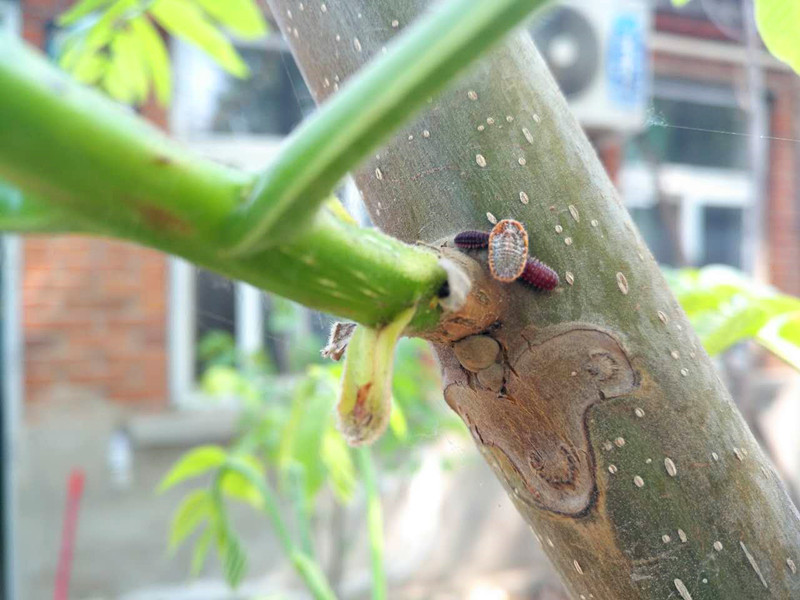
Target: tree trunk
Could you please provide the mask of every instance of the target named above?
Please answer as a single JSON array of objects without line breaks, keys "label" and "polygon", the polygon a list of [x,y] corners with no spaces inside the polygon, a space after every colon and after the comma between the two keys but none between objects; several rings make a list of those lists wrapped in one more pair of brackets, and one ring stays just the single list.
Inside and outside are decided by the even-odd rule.
[{"label": "tree trunk", "polygon": [[[436,346],[444,369],[446,401],[464,420],[485,457],[540,540],[574,598],[614,599],[800,598],[800,519],[770,464],[742,420],[588,142],[527,34],[519,33],[484,58],[355,175],[373,220],[381,229],[405,241],[441,245],[462,229],[489,229],[494,218],[515,218],[526,225],[534,254],[557,269],[563,284],[551,294],[538,293],[519,283],[489,286],[480,291],[499,308],[499,319],[482,335],[500,342],[499,365],[477,375],[461,366],[453,349],[458,340],[438,338]],[[323,101],[427,7],[425,0],[330,0],[326,3],[268,0],[318,102]],[[485,254],[473,254],[485,267]]]}]

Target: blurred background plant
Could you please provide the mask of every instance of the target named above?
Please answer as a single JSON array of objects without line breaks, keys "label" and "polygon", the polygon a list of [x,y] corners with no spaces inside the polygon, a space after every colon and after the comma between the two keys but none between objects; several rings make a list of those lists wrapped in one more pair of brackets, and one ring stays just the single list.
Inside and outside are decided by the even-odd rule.
[{"label": "blurred background plant", "polygon": [[754,341],[800,372],[800,299],[780,293],[775,287],[759,284],[739,271],[722,265],[713,265],[698,269],[662,269],[673,291],[687,314],[710,356],[716,356],[747,340]]},{"label": "blurred background plant", "polygon": [[[163,492],[188,479],[206,476],[199,487],[186,493],[174,513],[168,544],[173,552],[195,532],[192,572],[200,572],[213,541],[228,584],[235,587],[246,572],[246,553],[230,523],[226,501],[245,502],[257,510],[265,510],[285,552],[314,597],[329,597],[325,591],[337,586],[336,565],[320,563],[312,530],[322,517],[316,510],[320,494],[328,492],[341,509],[352,506],[355,495],[362,494],[366,513],[359,520],[369,541],[372,559],[373,598],[386,598],[386,576],[382,558],[383,536],[379,490],[381,479],[398,473],[407,478],[419,465],[419,451],[446,432],[465,432],[463,424],[442,405],[438,367],[426,343],[405,338],[398,346],[393,384],[393,407],[389,431],[371,448],[350,449],[335,427],[333,409],[338,397],[341,364],[308,360],[308,356],[293,360],[284,372],[277,371],[274,360],[265,353],[248,356],[238,355],[233,338],[226,332],[210,331],[199,344],[199,353],[206,366],[200,385],[210,401],[235,399],[243,406],[238,437],[229,447],[203,446],[188,451],[168,472],[158,489]],[[269,328],[274,331],[290,326],[287,307],[277,312]],[[341,554],[347,553],[345,535],[339,535],[339,548],[331,554],[334,563],[341,564]],[[318,358],[322,340],[310,336]],[[234,464],[245,465],[248,471],[232,469]],[[333,573],[332,584],[322,583]]]},{"label": "blurred background plant", "polygon": [[169,104],[172,87],[172,72],[169,53],[158,27],[199,47],[228,73],[241,78],[249,76],[249,69],[232,42],[230,36],[244,41],[262,38],[269,31],[264,15],[256,0],[148,0],[83,0],[62,14],[58,20],[63,32],[58,50],[59,64],[81,82],[101,88],[112,97],[126,104],[143,104],[148,98],[152,89],[161,105]]}]

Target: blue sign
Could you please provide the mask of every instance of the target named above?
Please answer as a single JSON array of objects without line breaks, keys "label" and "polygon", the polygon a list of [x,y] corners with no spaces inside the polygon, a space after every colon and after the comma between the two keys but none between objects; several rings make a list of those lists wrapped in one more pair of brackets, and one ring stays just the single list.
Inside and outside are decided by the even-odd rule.
[{"label": "blue sign", "polygon": [[616,17],[611,27],[607,48],[606,65],[607,88],[610,101],[621,108],[636,108],[646,101],[648,77],[648,58],[645,40],[644,21],[631,14],[623,14]]}]

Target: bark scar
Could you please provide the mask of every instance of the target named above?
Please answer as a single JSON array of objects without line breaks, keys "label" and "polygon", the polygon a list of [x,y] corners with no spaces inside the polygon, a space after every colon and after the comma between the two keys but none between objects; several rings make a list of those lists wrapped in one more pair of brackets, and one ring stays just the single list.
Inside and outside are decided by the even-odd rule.
[{"label": "bark scar", "polygon": [[[446,378],[452,382],[445,390],[446,401],[463,419],[468,412],[470,428],[479,447],[511,493],[522,502],[548,511],[575,517],[583,516],[592,508],[596,494],[596,463],[588,435],[587,419],[590,407],[609,399],[628,394],[638,387],[638,378],[621,343],[609,333],[592,325],[571,323],[540,331],[530,328],[515,334],[498,329],[496,338],[507,351],[504,358],[508,367],[504,393],[498,394],[484,389],[471,387],[453,374]],[[441,360],[445,370],[454,368],[453,361]],[[440,355],[452,350],[439,346]]]}]

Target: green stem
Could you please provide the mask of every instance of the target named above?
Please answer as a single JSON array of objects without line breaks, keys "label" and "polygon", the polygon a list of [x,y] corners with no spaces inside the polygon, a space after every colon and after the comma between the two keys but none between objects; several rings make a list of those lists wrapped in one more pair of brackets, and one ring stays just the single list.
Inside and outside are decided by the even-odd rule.
[{"label": "green stem", "polygon": [[369,447],[361,447],[356,452],[365,488],[367,503],[367,520],[370,548],[373,592],[372,596],[373,600],[385,600],[387,596],[387,585],[384,561],[384,537],[381,504],[376,475]]},{"label": "green stem", "polygon": [[77,230],[132,241],[183,257],[197,264],[325,312],[373,326],[391,321],[398,313],[418,303],[421,307],[412,325],[420,330],[439,321],[435,298],[446,277],[432,251],[406,245],[374,230],[359,228],[335,209],[323,209],[302,227],[298,227],[293,241],[238,259],[221,255],[218,232],[250,185],[252,177],[188,155],[157,131],[96,93],[74,82],[30,50],[4,37],[0,42],[0,176],[23,190],[25,195],[11,194],[0,205],[0,229],[25,232]]},{"label": "green stem", "polygon": [[296,571],[316,600],[337,600],[323,572],[313,558],[297,546],[290,536],[288,529],[280,514],[275,494],[264,477],[251,466],[235,457],[231,457],[221,470],[228,470],[236,472],[246,479],[260,492],[264,505],[264,510],[275,531],[285,554],[292,563]]},{"label": "green stem", "polygon": [[291,500],[295,515],[295,520],[300,541],[301,550],[310,557],[314,558],[315,554],[309,514],[305,493],[305,472],[304,468],[301,464],[295,463],[288,468],[288,476]]},{"label": "green stem", "polygon": [[16,189],[0,181],[0,232],[17,233],[74,233],[90,231],[90,228],[78,224],[67,215],[60,214],[56,209],[30,195],[26,196]]},{"label": "green stem", "polygon": [[[535,9],[544,4],[545,0],[452,0],[415,23],[384,55],[379,56],[298,129],[278,156],[261,175],[247,204],[243,205],[229,224],[226,231],[232,254],[251,252],[293,234],[296,229],[286,225],[299,223],[312,214],[346,172],[355,167],[423,106],[434,93],[442,89],[458,73]],[[355,38],[348,46],[354,45],[354,52],[361,53],[360,42]]]}]

